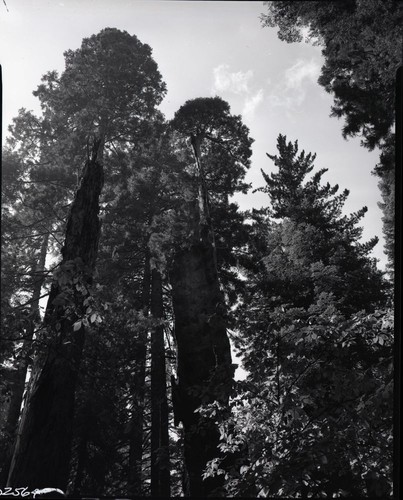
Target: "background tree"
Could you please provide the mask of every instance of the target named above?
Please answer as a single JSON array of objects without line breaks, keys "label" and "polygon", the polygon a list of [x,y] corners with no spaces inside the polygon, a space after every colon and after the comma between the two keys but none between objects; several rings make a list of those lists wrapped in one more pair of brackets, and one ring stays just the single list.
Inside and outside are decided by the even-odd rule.
[{"label": "background tree", "polygon": [[269,244],[273,250],[270,265],[265,267],[272,277],[265,287],[282,288],[282,301],[288,296],[288,303],[296,307],[310,305],[314,297],[321,293],[332,294],[339,307],[345,314],[362,309],[370,310],[385,298],[385,286],[381,272],[377,270],[375,260],[370,258],[369,254],[379,240],[375,237],[366,243],[358,243],[363,231],[357,225],[367,211],[366,207],[348,216],[343,214],[343,205],[350,191],[346,190],[337,195],[340,186],[321,185],[321,178],[328,169],[320,169],[310,179],[306,177],[313,171],[316,155],[307,154],[303,151],[298,154],[298,141],[293,144],[280,134],[277,142],[278,156],[267,155],[274,163],[279,170],[269,175],[262,173],[267,185],[260,190],[269,194],[271,202],[271,217],[282,221],[274,235],[273,241]]},{"label": "background tree", "polygon": [[[231,453],[248,443],[249,461],[238,471],[229,469],[218,460],[211,462],[208,474],[227,473],[227,494],[255,496],[254,487],[263,495],[360,495],[364,490],[374,492],[374,485],[378,479],[378,495],[386,495],[391,486],[391,425],[393,314],[388,308],[382,275],[368,255],[375,241],[365,244],[357,242],[361,232],[357,225],[364,211],[346,217],[341,212],[347,193],[337,194],[338,188],[320,182],[325,170],[321,170],[306,178],[313,170],[314,155],[299,153],[297,143],[293,144],[280,135],[278,139],[279,156],[269,156],[278,168],[276,172],[264,175],[266,186],[262,190],[269,194],[271,203],[266,213],[252,213],[249,249],[254,263],[243,269],[248,278],[245,294],[237,310],[238,343],[248,374],[246,381],[238,384],[238,392],[232,400],[232,418],[221,423],[221,451]],[[379,435],[374,441],[370,429],[376,428]],[[382,443],[382,452],[376,447],[375,442]],[[361,413],[366,404],[369,413]]]},{"label": "background tree", "polygon": [[[27,371],[31,361],[33,337],[41,331],[41,318],[39,301],[44,292],[42,288],[48,281],[49,271],[45,266],[48,253],[59,248],[61,229],[60,221],[66,210],[66,200],[71,192],[69,188],[70,179],[62,172],[58,164],[54,165],[54,171],[50,171],[45,154],[40,153],[40,136],[44,134],[42,126],[36,121],[37,127],[32,124],[34,117],[22,111],[11,129],[12,134],[3,153],[2,232],[2,261],[3,291],[2,314],[5,320],[2,333],[8,332],[3,340],[6,351],[3,361],[7,364],[14,358],[9,374],[13,377],[7,385],[8,401],[8,409],[6,413],[5,439],[2,443],[1,477],[4,485],[7,478],[13,443],[23,396]],[[29,126],[33,131],[30,139],[27,132]],[[28,142],[32,144],[28,155]],[[10,318],[19,318],[17,323]]]},{"label": "background tree", "polygon": [[[168,426],[169,422],[166,377],[166,364],[165,355],[164,328],[163,324],[158,324],[152,329],[151,340],[151,496],[165,498],[170,496],[170,475],[169,452],[169,441]],[[151,313],[156,320],[162,321],[164,316],[162,278],[161,274],[155,267],[152,271],[151,292]]]},{"label": "background tree", "polygon": [[278,37],[288,42],[297,42],[303,40],[302,29],[308,28],[307,40],[323,46],[322,54],[325,60],[318,83],[335,96],[331,115],[345,119],[343,130],[343,137],[361,136],[363,145],[371,150],[378,146],[381,151],[381,161],[374,170],[375,175],[380,176],[380,185],[383,201],[381,207],[384,211],[384,232],[391,271],[393,276],[394,220],[392,216],[394,204],[394,159],[393,146],[395,139],[393,128],[395,108],[395,84],[396,72],[402,62],[401,48],[403,11],[401,2],[373,0],[354,0],[356,1],[319,2],[315,1],[301,2],[279,1],[266,3],[268,13],[261,16],[262,26],[279,27]]}]

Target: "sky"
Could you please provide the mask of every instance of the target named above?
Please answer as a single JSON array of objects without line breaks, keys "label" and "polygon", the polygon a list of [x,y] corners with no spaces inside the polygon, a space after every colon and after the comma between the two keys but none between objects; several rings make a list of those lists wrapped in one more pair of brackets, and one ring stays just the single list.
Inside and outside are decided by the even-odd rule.
[{"label": "sky", "polygon": [[[12,119],[22,107],[40,113],[39,103],[32,93],[40,83],[41,76],[51,70],[64,71],[64,50],[79,48],[84,37],[89,37],[107,26],[125,30],[150,46],[168,90],[160,108],[168,120],[187,99],[219,95],[230,104],[232,113],[241,115],[254,140],[252,162],[246,180],[256,188],[264,185],[260,169],[268,173],[274,170],[274,164],[265,154],[276,154],[276,141],[279,133],[286,135],[288,140],[298,140],[300,149],[317,154],[316,168],[329,168],[322,180],[351,190],[345,208],[346,213],[355,212],[365,205],[369,208],[363,222],[363,241],[377,235],[381,239],[372,255],[379,260],[379,267],[384,268],[386,260],[383,250],[381,212],[377,204],[381,200],[376,178],[371,173],[379,158],[379,151],[370,152],[361,147],[359,138],[344,140],[341,134],[343,121],[329,116],[333,99],[317,82],[323,62],[320,48],[303,42],[291,44],[278,40],[275,28],[262,28],[258,17],[266,10],[262,2],[248,1],[234,1],[77,0],[5,0],[7,7],[0,1],[0,61],[3,73],[3,141]],[[251,193],[235,198],[241,209],[259,208],[268,204],[267,194]]]}]

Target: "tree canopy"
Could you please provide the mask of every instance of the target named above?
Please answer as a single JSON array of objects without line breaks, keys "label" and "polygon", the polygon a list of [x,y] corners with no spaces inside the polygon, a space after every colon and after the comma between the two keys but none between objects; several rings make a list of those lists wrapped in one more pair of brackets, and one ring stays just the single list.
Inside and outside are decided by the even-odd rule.
[{"label": "tree canopy", "polygon": [[75,51],[69,50],[64,53],[65,61],[65,69],[60,77],[54,70],[43,76],[43,82],[34,93],[40,100],[45,118],[57,118],[59,127],[68,127],[68,133],[82,135],[87,140],[92,137],[105,137],[105,142],[117,142],[124,143],[130,141],[139,129],[139,124],[155,112],[155,106],[160,103],[165,92],[165,87],[155,62],[151,56],[151,48],[146,44],[142,44],[135,35],[130,35],[126,32],[110,28],[106,28],[99,33],[83,40],[81,47]]},{"label": "tree canopy", "polygon": [[279,26],[278,37],[287,42],[298,42],[303,40],[302,28],[308,28],[307,39],[323,46],[324,65],[318,82],[329,92],[334,94],[335,102],[331,112],[335,116],[345,118],[344,136],[362,135],[365,146],[371,149],[382,144],[389,132],[394,121],[395,78],[397,70],[401,63],[401,53],[400,49],[402,37],[401,24],[403,17],[402,3],[389,0],[382,2],[375,0],[357,0],[353,1],[322,2],[312,1],[295,3],[289,1],[265,2],[268,12],[260,17],[264,26]]}]

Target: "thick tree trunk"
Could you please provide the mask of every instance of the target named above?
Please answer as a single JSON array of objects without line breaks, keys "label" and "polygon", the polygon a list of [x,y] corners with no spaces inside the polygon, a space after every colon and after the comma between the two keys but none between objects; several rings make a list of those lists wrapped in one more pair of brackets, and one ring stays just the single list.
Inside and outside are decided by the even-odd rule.
[{"label": "thick tree trunk", "polygon": [[[103,184],[103,168],[97,161],[97,154],[100,149],[99,143],[94,146],[92,158],[88,160],[85,166],[80,186],[73,202],[67,223],[65,243],[61,253],[63,257],[59,279],[53,283],[51,290],[45,317],[45,324],[48,328],[50,336],[50,344],[46,357],[34,372],[30,384],[31,389],[22,416],[9,475],[8,485],[14,488],[24,486],[30,489],[50,487],[66,489],[69,472],[75,392],[76,382],[84,340],[84,328],[74,331],[73,325],[85,312],[83,288],[91,282],[93,269],[95,264],[100,233],[99,208],[99,198]],[[81,276],[81,285],[73,280]]]},{"label": "thick tree trunk", "polygon": [[0,484],[4,485],[7,481],[13,450],[13,446],[22,404],[25,387],[25,382],[29,365],[28,358],[28,353],[31,349],[32,339],[35,329],[40,320],[39,302],[44,281],[44,274],[49,238],[49,232],[43,236],[39,257],[37,263],[32,267],[35,273],[33,285],[33,290],[31,306],[32,316],[30,330],[30,337],[24,341],[23,354],[17,365],[13,375],[12,393],[6,417],[5,428],[5,433],[8,441],[2,444],[3,448],[1,451],[2,457]]},{"label": "thick tree trunk", "polygon": [[184,427],[184,448],[187,490],[185,494],[194,497],[205,497],[213,495],[220,495],[220,489],[223,483],[223,475],[203,480],[202,475],[208,461],[218,456],[219,433],[212,419],[201,418],[195,410],[203,404],[218,401],[226,406],[228,402],[233,380],[233,370],[229,340],[226,329],[226,308],[223,295],[219,284],[214,236],[210,214],[209,199],[201,159],[201,144],[204,138],[201,134],[190,137],[195,159],[196,170],[198,175],[198,214],[190,214],[190,220],[199,219],[199,228],[194,233],[191,247],[181,251],[175,256],[171,277],[178,361],[178,383],[172,380],[173,399],[176,424],[182,420]]},{"label": "thick tree trunk", "polygon": [[208,460],[220,455],[217,449],[219,441],[218,431],[212,421],[201,419],[200,414],[194,412],[201,404],[216,401],[227,404],[232,384],[233,371],[229,341],[227,335],[225,321],[225,305],[219,285],[213,245],[208,242],[200,242],[176,255],[171,276],[173,292],[173,305],[175,317],[175,330],[178,352],[178,384],[173,386],[173,394],[175,417],[176,422],[181,420],[184,426],[185,446],[185,459],[189,488],[186,494],[196,497],[208,496],[222,485],[222,476],[202,481],[202,474]]},{"label": "thick tree trunk", "polygon": [[[153,498],[158,497],[166,498],[170,497],[170,468],[169,453],[168,410],[166,380],[165,350],[164,341],[164,328],[162,324],[153,328],[151,338],[151,495]],[[153,268],[152,275],[151,314],[157,320],[163,320],[163,300],[162,277],[159,271]]]},{"label": "thick tree trunk", "polygon": [[[147,351],[147,330],[141,330],[138,335],[135,356],[136,367],[133,379],[132,394],[132,411],[130,427],[129,462],[128,491],[129,496],[142,496],[142,467],[143,445],[144,410],[145,388],[146,355]],[[149,312],[151,279],[150,260],[150,253],[148,247],[146,249],[142,296],[142,302],[144,314],[146,317]]]}]

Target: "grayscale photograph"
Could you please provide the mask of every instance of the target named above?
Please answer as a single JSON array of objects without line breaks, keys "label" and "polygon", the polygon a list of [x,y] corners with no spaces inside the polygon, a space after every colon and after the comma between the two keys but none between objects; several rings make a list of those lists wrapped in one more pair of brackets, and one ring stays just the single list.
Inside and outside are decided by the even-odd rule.
[{"label": "grayscale photograph", "polygon": [[0,462],[0,498],[144,499],[155,498],[397,499],[400,491],[400,336],[395,331],[399,276],[395,231],[401,215],[395,172],[401,170],[401,75],[403,32],[403,2],[390,0],[271,1],[111,0],[0,0],[0,53],[2,100],[1,201]]}]

